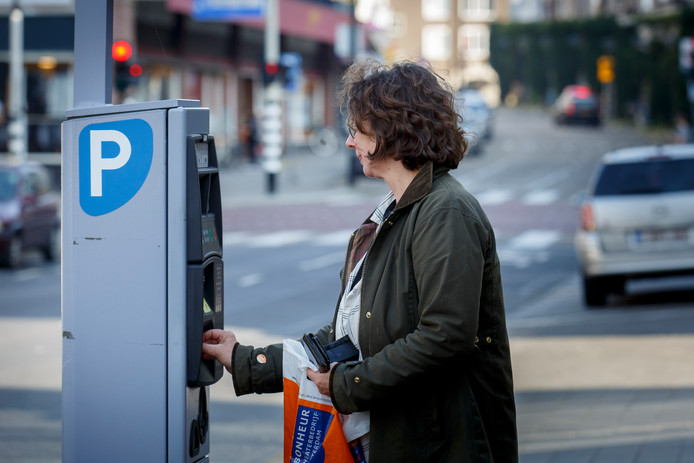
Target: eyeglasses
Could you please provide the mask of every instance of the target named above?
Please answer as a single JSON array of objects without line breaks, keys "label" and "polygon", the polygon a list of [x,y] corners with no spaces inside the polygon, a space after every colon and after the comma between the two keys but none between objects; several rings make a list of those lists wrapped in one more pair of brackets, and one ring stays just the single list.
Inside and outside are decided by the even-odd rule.
[{"label": "eyeglasses", "polygon": [[355,139],[355,131],[352,129],[350,125],[347,125],[347,130],[351,138]]}]

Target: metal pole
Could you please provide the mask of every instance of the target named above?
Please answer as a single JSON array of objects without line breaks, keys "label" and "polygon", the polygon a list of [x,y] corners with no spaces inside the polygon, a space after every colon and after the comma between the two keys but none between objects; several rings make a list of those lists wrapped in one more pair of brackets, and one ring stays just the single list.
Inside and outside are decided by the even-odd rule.
[{"label": "metal pole", "polygon": [[112,72],[113,66],[111,54],[111,50],[113,39],[113,0],[75,0],[74,76],[74,108],[79,108],[100,106],[112,103]]},{"label": "metal pole", "polygon": [[27,159],[27,129],[26,106],[26,95],[24,61],[24,15],[17,3],[9,15],[10,29],[10,81],[11,95],[9,111],[10,119],[8,126],[9,141],[8,146],[10,153],[18,159]]},{"label": "metal pole", "polygon": [[[281,84],[275,79],[265,88],[264,97],[263,127],[263,167],[267,174],[267,190],[270,194],[276,191],[276,176],[281,170],[281,162],[283,138],[282,133],[282,108],[281,104],[282,94]],[[265,13],[266,17],[264,43],[265,64],[278,66],[280,55],[280,40],[278,0],[267,0]]]},{"label": "metal pole", "polygon": [[352,63],[356,62],[357,52],[357,29],[356,10],[356,6],[357,0],[352,0],[351,5],[350,30],[350,54]]}]

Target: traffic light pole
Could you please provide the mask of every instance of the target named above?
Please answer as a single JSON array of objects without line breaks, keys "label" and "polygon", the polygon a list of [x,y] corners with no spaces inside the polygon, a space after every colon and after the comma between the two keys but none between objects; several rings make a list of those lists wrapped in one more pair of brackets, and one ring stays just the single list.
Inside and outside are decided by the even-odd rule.
[{"label": "traffic light pole", "polygon": [[679,46],[679,68],[686,80],[686,91],[690,109],[689,119],[686,138],[686,143],[691,143],[694,139],[694,57],[694,37],[688,36],[680,37]]},{"label": "traffic light pole", "polygon": [[99,106],[112,103],[112,65],[111,51],[113,31],[113,0],[75,0],[74,83],[74,109]]},{"label": "traffic light pole", "polygon": [[[263,144],[263,167],[267,175],[267,192],[273,194],[276,190],[276,176],[281,170],[281,162],[283,138],[282,133],[282,89],[281,84],[275,77],[266,85],[264,93],[264,106],[262,130]],[[265,12],[266,18],[264,43],[265,65],[278,65],[280,54],[280,38],[278,0],[267,0]]]},{"label": "traffic light pole", "polygon": [[12,93],[9,109],[8,133],[9,137],[8,146],[10,153],[17,159],[26,159],[28,155],[27,150],[27,127],[26,104],[26,92],[24,62],[24,14],[19,6],[15,6],[10,13],[9,20],[10,32],[9,36],[10,56],[10,86]]}]

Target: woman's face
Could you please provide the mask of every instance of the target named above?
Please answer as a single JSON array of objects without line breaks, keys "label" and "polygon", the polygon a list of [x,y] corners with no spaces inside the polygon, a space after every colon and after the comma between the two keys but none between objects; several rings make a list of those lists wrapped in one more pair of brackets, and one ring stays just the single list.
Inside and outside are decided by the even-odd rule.
[{"label": "woman's face", "polygon": [[347,147],[354,150],[356,155],[363,167],[363,171],[366,176],[376,178],[383,178],[380,171],[379,166],[380,162],[376,160],[372,160],[367,157],[375,151],[376,147],[376,140],[371,136],[354,129],[350,128],[350,133],[345,143]]}]

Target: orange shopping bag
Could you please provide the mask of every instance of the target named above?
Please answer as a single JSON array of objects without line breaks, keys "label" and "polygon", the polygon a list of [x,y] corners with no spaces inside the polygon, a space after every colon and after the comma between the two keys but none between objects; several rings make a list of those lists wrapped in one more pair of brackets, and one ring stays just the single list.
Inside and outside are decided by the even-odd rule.
[{"label": "orange shopping bag", "polygon": [[302,344],[297,341],[286,339],[283,344],[284,424],[284,463],[354,463],[353,458],[343,433],[338,414],[333,406],[329,397],[321,394],[316,386],[306,375],[307,368],[318,369],[309,361]]}]

